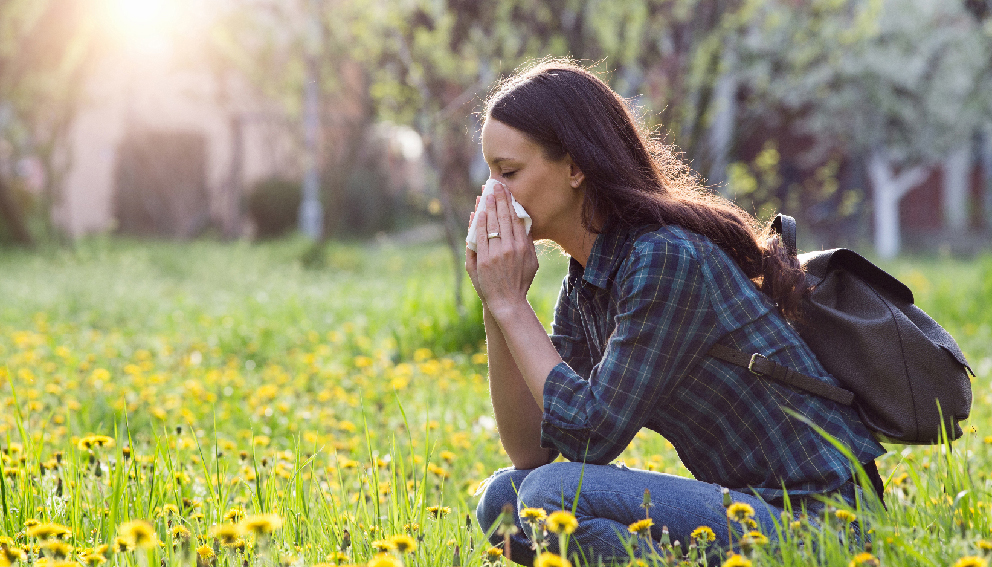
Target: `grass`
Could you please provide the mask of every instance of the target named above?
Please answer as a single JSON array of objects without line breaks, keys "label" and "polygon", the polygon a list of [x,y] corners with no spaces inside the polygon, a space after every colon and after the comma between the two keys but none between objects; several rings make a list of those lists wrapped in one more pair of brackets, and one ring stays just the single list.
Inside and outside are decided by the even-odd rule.
[{"label": "grass", "polygon": [[[28,564],[59,560],[96,565],[102,557],[117,565],[302,565],[388,561],[410,565],[478,565],[497,562],[474,519],[475,488],[493,470],[506,464],[491,418],[478,301],[468,301],[463,315],[453,307],[453,265],[449,252],[438,246],[335,244],[313,252],[304,241],[288,240],[257,245],[198,242],[189,244],[130,242],[94,238],[67,249],[38,253],[0,252],[0,441],[3,450],[0,534],[0,565],[12,558]],[[992,530],[990,519],[992,327],[992,256],[970,261],[941,258],[907,259],[884,266],[915,290],[918,303],[955,335],[976,371],[971,429],[952,448],[893,446],[879,462],[887,487],[888,512],[855,511],[876,530],[871,554],[885,565],[951,565],[962,558],[987,556]],[[754,546],[749,558],[755,565],[849,565],[863,550],[805,526],[782,525],[782,547]],[[654,433],[642,432],[621,457],[630,466],[688,475],[670,444]],[[566,263],[559,253],[545,250],[530,298],[543,322],[548,323]],[[30,533],[35,522],[65,525],[71,552]],[[143,524],[126,523],[145,520],[160,544],[141,549]],[[417,547],[407,554],[391,547],[406,534]],[[19,560],[5,550],[27,550]],[[466,281],[464,297],[475,297]]]}]

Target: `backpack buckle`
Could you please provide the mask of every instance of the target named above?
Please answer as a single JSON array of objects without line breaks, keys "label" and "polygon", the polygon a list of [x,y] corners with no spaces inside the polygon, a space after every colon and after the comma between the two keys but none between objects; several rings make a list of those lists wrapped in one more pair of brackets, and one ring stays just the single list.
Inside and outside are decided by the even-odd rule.
[{"label": "backpack buckle", "polygon": [[753,374],[761,376],[765,373],[755,369],[755,365],[762,360],[767,360],[767,357],[759,353],[754,353],[751,358],[749,363],[747,367],[749,371]]}]

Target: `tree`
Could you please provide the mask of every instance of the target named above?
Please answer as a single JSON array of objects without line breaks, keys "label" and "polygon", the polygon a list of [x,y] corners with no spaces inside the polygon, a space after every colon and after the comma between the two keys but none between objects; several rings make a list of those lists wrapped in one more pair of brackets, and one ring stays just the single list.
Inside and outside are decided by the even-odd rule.
[{"label": "tree", "polygon": [[[38,158],[44,170],[44,183],[41,196],[41,211],[48,235],[53,235],[52,210],[59,201],[65,177],[72,163],[68,140],[70,129],[82,97],[83,79],[91,62],[95,44],[93,15],[89,4],[83,0],[0,0],[0,108],[7,119],[0,118],[0,136],[8,145],[12,162],[29,155]],[[0,212],[10,227],[17,241],[27,244],[32,240],[22,212],[15,206],[7,183],[0,176]]]},{"label": "tree", "polygon": [[[769,2],[760,8],[753,30],[743,43],[745,78],[753,93],[752,119],[772,119],[783,113],[797,117],[796,125],[816,143],[810,151],[814,159],[838,148],[853,156],[865,155],[873,192],[875,248],[881,257],[893,257],[899,250],[898,205],[901,198],[919,182],[929,165],[943,162],[951,180],[948,186],[960,192],[961,156],[979,126],[992,114],[992,69],[987,55],[992,47],[991,39],[960,3],[935,0],[818,0],[798,6],[791,2]],[[960,225],[962,199],[951,199],[959,207],[947,216]]]}]

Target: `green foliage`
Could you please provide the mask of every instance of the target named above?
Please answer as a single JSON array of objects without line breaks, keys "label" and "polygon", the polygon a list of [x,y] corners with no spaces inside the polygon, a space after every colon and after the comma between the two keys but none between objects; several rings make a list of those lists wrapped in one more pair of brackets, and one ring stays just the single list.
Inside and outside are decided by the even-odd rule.
[{"label": "green foliage", "polygon": [[287,179],[271,178],[256,183],[247,197],[247,212],[254,222],[257,230],[257,236],[261,238],[270,238],[283,235],[296,227],[302,195],[301,182]]},{"label": "green foliage", "polygon": [[814,153],[841,147],[850,152],[863,152],[885,145],[900,159],[923,161],[942,159],[949,149],[971,136],[976,125],[987,119],[992,109],[989,85],[992,76],[987,57],[990,37],[961,3],[936,0],[907,1],[887,0],[819,0],[796,6],[781,2],[761,2],[751,23],[756,32],[746,36],[742,45],[742,78],[751,87],[750,120],[777,120],[783,113],[796,116],[802,132],[813,134],[817,143]]},{"label": "green foliage", "polygon": [[[11,198],[11,202],[22,220],[27,222],[28,226],[39,221],[37,209],[38,205],[36,196],[25,188],[19,183],[8,184],[7,189]],[[0,215],[0,245],[8,245],[14,243],[16,240],[15,236],[3,215]]]}]

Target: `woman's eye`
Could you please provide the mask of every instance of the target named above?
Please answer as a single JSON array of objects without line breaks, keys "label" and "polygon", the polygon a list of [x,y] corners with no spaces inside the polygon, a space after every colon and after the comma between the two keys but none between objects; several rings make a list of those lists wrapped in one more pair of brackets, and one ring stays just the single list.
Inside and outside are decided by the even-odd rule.
[{"label": "woman's eye", "polygon": [[503,172],[501,175],[505,178],[510,178],[517,172],[515,171],[510,171],[508,172]]}]

